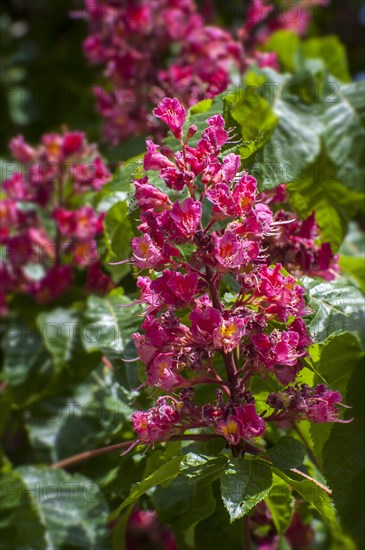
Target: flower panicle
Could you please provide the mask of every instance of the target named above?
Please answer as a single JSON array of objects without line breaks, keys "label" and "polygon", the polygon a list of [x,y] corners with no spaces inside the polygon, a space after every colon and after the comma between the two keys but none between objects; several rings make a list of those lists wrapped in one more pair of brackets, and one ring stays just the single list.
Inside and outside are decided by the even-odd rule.
[{"label": "flower panicle", "polygon": [[[166,192],[149,181],[148,174],[134,182],[136,199],[140,212],[140,236],[132,239],[133,262],[142,272],[136,282],[146,309],[141,331],[132,335],[139,358],[146,366],[146,386],[165,393],[150,410],[133,413],[133,426],[142,442],[152,442],[178,435],[191,428],[205,428],[213,430],[233,446],[239,445],[242,440],[264,435],[267,421],[278,420],[283,416],[279,410],[268,416],[258,412],[250,387],[251,378],[273,376],[284,386],[295,382],[311,340],[304,321],[309,312],[304,299],[304,289],[293,276],[284,270],[281,263],[272,263],[268,251],[273,225],[277,223],[271,210],[258,192],[256,178],[241,170],[240,156],[223,152],[230,137],[221,114],[209,117],[200,136],[194,129],[195,145],[190,145],[184,130],[187,114],[177,99],[164,98],[153,113],[166,123],[181,147],[175,152],[148,141],[144,164],[145,172],[154,171],[166,185]],[[311,390],[306,411],[290,406],[290,419],[308,418],[314,422],[340,421],[335,404],[341,401],[340,394],[319,387]],[[194,397],[198,386],[204,384],[217,387],[215,397],[203,404],[196,404]],[[278,403],[273,396],[268,396],[268,404]],[[170,191],[182,197],[174,201]],[[291,395],[289,388],[282,395]]]}]

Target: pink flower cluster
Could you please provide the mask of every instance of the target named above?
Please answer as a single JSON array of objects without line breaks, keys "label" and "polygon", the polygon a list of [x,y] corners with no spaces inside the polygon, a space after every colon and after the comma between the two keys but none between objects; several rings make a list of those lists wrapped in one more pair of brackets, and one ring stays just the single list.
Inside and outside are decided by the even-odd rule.
[{"label": "pink flower cluster", "polygon": [[[257,414],[249,385],[252,376],[275,376],[283,384],[293,382],[302,366],[301,362],[311,341],[303,319],[308,312],[304,299],[304,289],[293,276],[283,273],[281,263],[269,268],[265,243],[277,226],[269,207],[258,200],[256,179],[240,169],[240,157],[232,153],[225,154],[222,148],[229,143],[230,133],[220,115],[210,117],[195,146],[190,146],[189,141],[198,129],[191,125],[183,136],[186,112],[177,99],[165,98],[153,113],[166,123],[182,147],[176,152],[148,141],[144,164],[147,176],[135,181],[136,197],[141,219],[139,227],[142,236],[132,239],[133,262],[138,268],[150,272],[137,278],[137,284],[141,291],[141,299],[147,306],[141,332],[133,335],[140,360],[146,364],[148,386],[171,394],[157,398],[156,406],[147,411],[134,412],[133,425],[141,441],[150,442],[168,438],[190,428],[212,428],[233,445],[238,445],[242,439],[262,436],[265,430],[265,420]],[[194,398],[196,387],[210,384],[217,389],[215,397],[206,404],[196,404]],[[181,194],[181,200],[171,200],[176,191]],[[170,190],[170,195],[162,190],[163,181]],[[307,414],[315,414],[315,402]],[[335,419],[335,414],[330,413],[326,421]]]},{"label": "pink flower cluster", "polygon": [[341,422],[345,423],[350,421],[339,419],[336,405],[346,406],[341,403],[342,397],[339,392],[330,390],[325,384],[319,384],[314,389],[305,384],[288,387],[284,391],[276,393],[271,393],[268,397],[267,404],[276,411],[270,415],[269,419],[282,420],[303,419],[308,420],[314,423],[333,422]]},{"label": "pink flower cluster", "polygon": [[[103,214],[97,214],[91,206],[85,204],[86,193],[99,189],[112,178],[94,145],[87,144],[85,136],[82,132],[66,131],[62,134],[53,133],[44,135],[40,145],[34,148],[25,142],[23,137],[19,136],[11,140],[10,149],[15,160],[21,164],[20,170],[13,172],[2,184],[4,198],[0,199],[0,243],[2,247],[2,258],[0,262],[0,270],[2,282],[0,297],[2,313],[6,313],[6,296],[15,293],[30,293],[38,302],[43,303],[57,298],[71,287],[73,279],[73,266],[79,266],[87,269],[85,286],[87,290],[104,291],[111,288],[111,279],[102,273],[98,260],[96,238],[102,231]],[[45,220],[50,217],[54,223],[45,225]]]},{"label": "pink flower cluster", "polygon": [[161,133],[161,128],[149,115],[149,106],[167,96],[175,96],[186,106],[190,106],[203,99],[210,98],[226,90],[251,63],[278,69],[278,61],[275,53],[263,52],[257,48],[277,29],[289,29],[304,33],[310,20],[310,7],[326,4],[328,0],[301,0],[288,8],[287,3],[272,3],[261,0],[251,0],[245,25],[239,30],[237,38],[218,26],[206,25],[193,0],[85,0],[85,11],[82,15],[89,22],[90,34],[84,44],[85,54],[91,63],[105,65],[104,74],[110,84],[105,88],[98,86],[94,89],[98,109],[105,120],[104,133],[108,141],[115,145],[131,136],[149,131],[157,138]]},{"label": "pink flower cluster", "polygon": [[[311,20],[311,10],[323,6],[327,6],[331,0],[298,0],[295,2],[288,2],[285,0],[276,0],[275,2],[267,0],[251,0],[247,13],[247,19],[245,24],[238,32],[239,37],[245,44],[248,51],[260,59],[260,53],[254,51],[257,47],[265,43],[275,31],[282,30],[293,31],[300,35],[304,35],[307,31]],[[272,54],[263,54],[267,56]]]},{"label": "pink flower cluster", "polygon": [[137,0],[133,2],[126,0],[85,0],[86,17],[89,22],[91,33],[84,43],[84,51],[90,62],[105,65],[105,75],[113,85],[111,90],[97,87],[95,91],[98,109],[105,119],[105,134],[108,140],[114,144],[133,135],[150,130],[156,131],[156,125],[149,117],[149,106],[168,94],[177,95],[187,106],[207,97],[212,97],[226,88],[230,81],[229,70],[240,66],[243,56],[240,44],[234,41],[229,34],[219,28],[205,26],[202,17],[198,14],[193,0]]},{"label": "pink flower cluster", "polygon": [[276,232],[267,242],[271,261],[281,262],[286,269],[299,278],[303,274],[314,277],[320,277],[328,281],[334,280],[339,270],[338,260],[339,256],[333,253],[331,244],[327,242],[320,242],[320,232],[313,213],[304,220],[300,220],[296,214],[290,211],[289,202],[284,183],[272,191],[261,194],[263,201],[271,206],[274,212],[274,219],[278,224]]}]

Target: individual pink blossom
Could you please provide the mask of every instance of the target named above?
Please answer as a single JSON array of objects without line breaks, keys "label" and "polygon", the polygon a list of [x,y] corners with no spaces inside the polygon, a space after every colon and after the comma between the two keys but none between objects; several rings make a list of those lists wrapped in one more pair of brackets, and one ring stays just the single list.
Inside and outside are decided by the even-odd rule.
[{"label": "individual pink blossom", "polygon": [[182,129],[184,125],[186,118],[186,111],[185,109],[176,98],[171,99],[169,98],[164,98],[153,111],[154,116],[162,120],[169,127],[173,134],[177,139],[180,139],[182,135]]},{"label": "individual pink blossom", "polygon": [[75,264],[79,266],[90,266],[98,261],[98,255],[97,244],[94,239],[90,239],[85,241],[86,240],[77,241],[72,249],[72,259]]},{"label": "individual pink blossom", "polygon": [[148,182],[148,176],[138,179],[133,182],[135,186],[135,198],[137,202],[138,207],[142,210],[147,210],[152,209],[156,211],[161,211],[169,208],[170,202],[168,195],[160,191]]},{"label": "individual pink blossom", "polygon": [[179,234],[183,235],[187,239],[191,238],[194,234],[201,220],[202,210],[201,203],[191,198],[187,198],[180,204],[177,200],[173,205],[172,209],[169,214]]},{"label": "individual pink blossom", "polygon": [[159,521],[156,511],[152,510],[142,510],[135,507],[128,520],[126,531],[126,550],[139,550],[140,546],[140,541],[143,540],[145,546],[158,548],[161,550],[178,550],[175,536],[173,532],[170,528]]},{"label": "individual pink blossom", "polygon": [[194,179],[194,173],[190,171],[181,171],[173,167],[168,167],[162,169],[160,174],[163,179],[168,187],[175,190],[180,191],[186,186],[190,186]]},{"label": "individual pink blossom", "polygon": [[206,196],[214,205],[213,210],[215,212],[220,212],[227,216],[233,216],[237,215],[240,211],[239,206],[232,195],[229,188],[227,184],[223,183],[218,183],[215,187],[207,191]]},{"label": "individual pink blossom", "polygon": [[33,161],[36,156],[36,152],[30,145],[26,143],[24,137],[20,135],[15,137],[10,140],[9,147],[11,153],[16,160],[22,163],[28,163]]},{"label": "individual pink blossom", "polygon": [[144,163],[143,165],[145,170],[159,170],[163,168],[171,167],[175,166],[173,162],[169,160],[166,156],[159,152],[159,145],[155,144],[151,139],[146,141],[147,148],[147,152],[144,157]]},{"label": "individual pink blossom", "polygon": [[96,157],[91,163],[84,163],[77,165],[73,168],[73,175],[75,179],[76,189],[82,190],[81,189],[86,186],[91,186],[93,189],[98,190],[111,180],[112,177],[111,174],[104,163],[100,157]]},{"label": "individual pink blossom", "polygon": [[170,391],[175,388],[184,386],[186,382],[183,377],[176,372],[173,366],[173,353],[159,353],[147,367],[147,381],[150,386],[155,386],[160,387],[166,391]]},{"label": "individual pink blossom", "polygon": [[168,270],[164,270],[161,277],[159,277],[150,283],[150,288],[161,302],[167,305],[173,305],[177,307],[181,307],[191,302],[194,298],[197,291],[199,278],[196,273],[192,272],[185,274],[178,272],[172,272]]},{"label": "individual pink blossom", "polygon": [[249,318],[241,318],[236,316],[232,316],[227,319],[223,319],[217,328],[213,331],[213,340],[214,346],[218,349],[223,349],[226,353],[234,350],[238,345],[242,337],[245,333],[245,328]]},{"label": "individual pink blossom", "polygon": [[76,131],[74,132],[66,132],[63,138],[63,151],[66,156],[74,154],[82,149],[85,143],[85,133]]},{"label": "individual pink blossom", "polygon": [[143,269],[146,268],[146,269],[154,267],[161,261],[163,257],[157,247],[153,243],[149,235],[145,235],[142,237],[137,237],[132,239],[131,244],[134,260],[137,266]]},{"label": "individual pink blossom", "polygon": [[257,414],[254,403],[247,403],[234,408],[233,412],[228,415],[226,419],[218,421],[216,431],[232,444],[237,445],[242,438],[250,439],[264,434],[266,427],[265,421]]},{"label": "individual pink blossom", "polygon": [[240,239],[234,232],[227,232],[221,237],[216,237],[214,249],[215,253],[215,257],[221,267],[226,270],[231,270],[243,268],[253,259],[257,257],[259,249],[255,242]]},{"label": "individual pink blossom", "polygon": [[260,284],[258,288],[258,293],[265,298],[261,303],[268,314],[276,315],[280,320],[285,321],[292,316],[298,316],[305,315],[308,311],[305,304],[304,297],[304,288],[299,285],[293,277],[289,276],[284,276],[281,272],[282,268],[281,264],[276,264],[275,268],[270,268],[264,265],[260,269]]},{"label": "individual pink blossom", "polygon": [[205,306],[203,309],[197,308],[192,311],[189,316],[192,322],[191,328],[190,329],[193,336],[196,341],[202,344],[212,343],[214,331],[221,325],[222,319],[220,312],[217,309],[210,306]]}]

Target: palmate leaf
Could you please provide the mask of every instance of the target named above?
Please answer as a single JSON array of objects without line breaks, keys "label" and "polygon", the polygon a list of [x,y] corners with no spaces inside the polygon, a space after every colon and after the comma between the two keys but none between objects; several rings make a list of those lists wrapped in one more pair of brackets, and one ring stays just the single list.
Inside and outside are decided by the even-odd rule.
[{"label": "palmate leaf", "polygon": [[298,441],[292,437],[288,436],[283,436],[273,447],[268,450],[268,454],[273,464],[279,468],[286,469],[294,468],[300,466],[303,462],[306,451],[304,446]]},{"label": "palmate leaf", "polygon": [[215,510],[216,502],[214,497],[212,484],[218,477],[227,462],[227,457],[223,456],[213,457],[191,452],[186,455],[180,466],[180,475],[171,482],[168,487],[159,487],[152,496],[152,500],[161,519],[171,525],[181,538],[187,529],[192,529],[195,525],[212,514]]},{"label": "palmate leaf", "polygon": [[195,526],[193,543],[187,546],[193,550],[198,549],[220,550],[226,548],[238,550],[246,550],[244,539],[242,522],[238,521],[230,523],[229,515],[221,499],[219,483],[216,482],[213,486],[213,496],[216,502],[216,507],[212,515]]},{"label": "palmate leaf", "polygon": [[110,520],[113,521],[119,517],[120,512],[136,501],[150,489],[163,483],[174,479],[180,472],[180,464],[184,457],[182,456],[176,456],[176,457],[167,462],[156,470],[146,478],[132,488],[130,494],[118,508],[111,515]]},{"label": "palmate leaf", "polygon": [[337,251],[347,232],[347,222],[364,209],[363,194],[346,188],[338,179],[336,172],[336,167],[330,158],[323,144],[321,152],[314,162],[298,174],[296,181],[287,186],[291,205],[301,218],[305,218],[315,212],[316,219],[321,231],[321,236],[323,240],[330,243],[333,251]]},{"label": "palmate leaf", "polygon": [[130,271],[130,264],[110,265],[113,262],[119,262],[127,259],[131,256],[130,241],[133,235],[132,226],[128,216],[128,205],[126,201],[119,201],[113,204],[107,212],[103,222],[104,232],[103,236],[107,252],[105,258],[105,266],[112,276],[114,281],[117,282]]},{"label": "palmate leaf", "polygon": [[365,419],[364,398],[365,388],[364,357],[358,359],[347,387],[346,402],[352,408],[346,412],[347,418],[354,418],[350,425],[334,424],[328,438],[325,442],[322,449],[323,473],[329,485],[333,490],[333,498],[344,529],[353,537],[357,544],[357,548],[362,548],[365,543],[365,527],[364,523],[365,507],[364,497],[365,477],[364,457],[365,451],[363,432]]},{"label": "palmate leaf", "polygon": [[38,327],[32,322],[13,322],[5,324],[2,345],[4,356],[4,363],[3,378],[6,383],[6,389],[1,396],[5,405],[12,404],[20,408],[29,406],[43,398],[56,395],[85,378],[89,372],[98,366],[100,359],[100,355],[94,353],[86,354],[80,338],[80,317],[73,311],[57,309],[40,316]]},{"label": "palmate leaf", "polygon": [[98,550],[106,550],[110,547],[107,526],[108,508],[97,485],[79,474],[71,475],[61,470],[50,470],[42,467],[24,466],[2,476],[3,497],[2,502],[3,518],[0,525],[1,529],[1,547],[23,550],[34,548],[38,550],[53,550],[57,548],[73,548],[77,549],[88,548]]},{"label": "palmate leaf", "polygon": [[360,290],[355,286],[349,284],[348,281],[339,278],[333,281],[329,282],[304,277],[301,279],[306,289],[310,307],[314,310],[314,316],[309,325],[309,330],[313,338],[317,341],[323,341],[335,331],[346,332],[359,332],[362,337],[365,319],[364,296]]},{"label": "palmate leaf", "polygon": [[223,501],[232,522],[244,516],[269,493],[272,485],[272,474],[269,466],[262,462],[255,460],[248,460],[236,459],[230,461],[226,467],[221,477],[221,492]]},{"label": "palmate leaf", "polygon": [[101,446],[112,437],[116,436],[129,421],[133,408],[128,404],[126,393],[115,380],[113,373],[105,367],[96,370],[83,382],[69,390],[68,394],[56,396],[42,401],[28,410],[25,425],[36,461],[44,463],[58,461],[69,456]]},{"label": "palmate leaf", "polygon": [[295,502],[289,485],[274,473],[272,487],[269,493],[265,498],[265,502],[269,509],[276,529],[279,534],[283,534],[289,526],[294,512],[294,506]]},{"label": "palmate leaf", "polygon": [[118,380],[122,385],[131,390],[138,386],[139,382],[137,374],[136,363],[123,363],[123,359],[131,359],[136,357],[137,353],[131,337],[132,333],[136,332],[140,326],[141,322],[140,316],[143,311],[143,306],[137,304],[126,307],[121,307],[132,303],[124,294],[121,288],[113,291],[105,297],[90,296],[87,302],[87,306],[84,312],[84,324],[82,334],[83,342],[87,351],[99,351],[112,362]]},{"label": "palmate leaf", "polygon": [[324,492],[322,488],[311,481],[306,479],[297,474],[291,472],[290,475],[277,468],[273,468],[273,473],[286,483],[310,504],[320,515],[329,528],[332,541],[331,549],[336,550],[356,550],[355,546],[349,537],[346,536],[342,531],[336,516],[335,510],[328,494]]},{"label": "palmate leaf", "polygon": [[359,192],[364,192],[365,164],[364,153],[365,131],[365,82],[358,82],[339,87],[333,102],[329,103],[324,113],[323,128],[324,141],[329,156],[337,168],[337,178],[350,189]]},{"label": "palmate leaf", "polygon": [[350,78],[345,48],[337,36],[314,37],[302,42],[296,32],[285,30],[281,30],[272,34],[263,47],[264,51],[276,53],[283,71],[288,71],[293,73],[301,67],[303,60],[314,59],[320,60],[326,68],[328,72],[338,79],[343,82],[349,82]]}]

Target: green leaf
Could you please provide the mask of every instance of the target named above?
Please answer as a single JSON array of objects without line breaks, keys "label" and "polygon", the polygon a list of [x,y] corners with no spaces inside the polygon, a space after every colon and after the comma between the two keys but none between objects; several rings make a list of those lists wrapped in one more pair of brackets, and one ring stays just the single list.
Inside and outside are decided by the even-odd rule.
[{"label": "green leaf", "polygon": [[272,472],[284,481],[298,493],[320,514],[324,521],[329,527],[333,543],[332,548],[338,550],[356,550],[351,540],[343,534],[337,519],[334,507],[327,493],[312,481],[305,479],[299,475],[294,473],[287,474],[274,467]]},{"label": "green leaf", "polygon": [[103,222],[104,230],[104,239],[107,251],[107,255],[105,260],[107,269],[109,270],[116,282],[131,270],[129,264],[123,264],[114,266],[108,265],[112,262],[118,262],[127,259],[130,255],[130,241],[133,235],[131,224],[128,217],[128,206],[126,202],[117,202],[107,212]]},{"label": "green leaf", "polygon": [[112,550],[127,550],[126,543],[126,532],[129,518],[131,513],[133,509],[133,505],[129,506],[120,516],[116,525],[113,529]]},{"label": "green leaf", "polygon": [[307,291],[310,306],[314,312],[314,316],[309,325],[309,329],[313,338],[318,341],[324,340],[334,332],[356,332],[360,331],[362,335],[365,317],[364,304],[364,297],[362,293],[358,288],[339,278],[330,282],[326,282],[309,278],[303,276],[302,281]]},{"label": "green leaf", "polygon": [[[5,324],[2,345],[4,356],[4,362],[3,379],[6,383],[6,388],[2,395],[3,401],[23,408],[48,396],[56,395],[86,377],[89,372],[98,366],[100,358],[99,354],[86,354],[80,339],[80,325],[64,326],[62,331],[58,325],[52,326],[42,335],[33,323],[10,322]],[[57,343],[58,339],[65,342],[68,330],[72,331],[72,356],[70,346],[66,346],[65,351]],[[48,340],[48,344],[54,354],[53,358],[44,343],[44,339]],[[68,322],[69,318],[66,314],[61,318]],[[62,361],[62,354],[67,355],[67,360]],[[47,319],[54,319],[52,311]]]},{"label": "green leaf", "polygon": [[273,447],[268,450],[268,455],[275,466],[284,469],[294,468],[300,466],[303,462],[306,452],[305,447],[297,440],[290,436],[284,436]]},{"label": "green leaf", "polygon": [[263,47],[263,51],[276,53],[282,69],[284,72],[288,71],[294,73],[297,65],[297,53],[300,43],[300,38],[296,32],[285,30],[281,30],[272,34]]},{"label": "green leaf", "polygon": [[281,30],[272,34],[263,47],[264,51],[277,53],[278,58],[283,72],[287,71],[293,73],[301,69],[304,60],[315,59],[320,60],[331,75],[343,82],[349,82],[350,80],[346,51],[343,45],[340,41],[337,36],[331,36],[317,37],[304,41],[300,41],[298,34],[292,31],[285,30]]},{"label": "green leaf", "polygon": [[75,329],[79,323],[79,319],[76,312],[69,309],[58,308],[49,312],[40,313],[37,317],[37,325],[43,340],[45,346],[52,356],[54,362],[57,367],[62,365],[71,359],[76,342],[76,333]]},{"label": "green leaf", "polygon": [[350,225],[348,234],[339,251],[340,257],[339,264],[343,272],[354,281],[355,281],[365,294],[365,235],[356,224],[352,223]]},{"label": "green leaf", "polygon": [[339,87],[338,91],[326,110],[324,116],[324,141],[330,158],[337,168],[337,178],[350,189],[359,192],[364,192],[365,164],[364,156],[365,130],[364,124],[365,108],[365,82],[358,82]]},{"label": "green leaf", "polygon": [[212,486],[213,492],[213,496],[216,502],[216,507],[212,515],[195,526],[194,541],[190,547],[194,549],[204,549],[219,550],[223,548],[227,548],[237,550],[245,550],[242,523],[238,521],[230,525],[229,516],[223,504],[220,494],[220,489],[218,483]]},{"label": "green leaf", "polygon": [[202,480],[197,479],[193,481],[179,475],[166,488],[158,487],[152,496],[152,501],[160,519],[165,523],[170,524],[174,530],[183,532],[188,528],[193,526],[213,513],[215,508],[215,500],[212,494],[212,480],[208,479]]},{"label": "green leaf", "polygon": [[[235,93],[226,95],[224,105],[225,117],[230,127],[233,119],[234,126],[238,126],[242,139],[242,144],[239,144],[238,149],[241,155],[242,159],[248,158],[269,140],[273,130],[278,121],[278,118],[267,101],[257,93],[257,78],[255,74],[248,72],[245,77],[245,86],[241,89],[237,89]],[[253,94],[248,93],[251,88],[253,90]]]},{"label": "green leaf", "polygon": [[352,278],[359,286],[363,293],[365,293],[365,258],[348,257],[340,254],[340,259],[339,264],[341,269],[344,273]]},{"label": "green leaf", "polygon": [[82,333],[83,342],[86,350],[90,352],[98,350],[111,361],[115,362],[114,367],[119,381],[131,390],[139,384],[135,363],[123,363],[122,359],[136,358],[137,354],[131,335],[139,328],[141,321],[139,316],[144,308],[139,304],[134,304],[124,295],[122,290],[115,290],[105,297],[89,296],[84,314],[84,327]]},{"label": "green leaf", "polygon": [[346,403],[353,408],[347,411],[346,416],[355,419],[349,424],[335,424],[332,429],[329,438],[325,441],[322,452],[323,462],[323,473],[333,491],[333,498],[343,526],[348,533],[353,537],[357,544],[357,548],[363,548],[365,541],[365,526],[364,522],[365,510],[364,494],[365,480],[365,469],[364,464],[365,446],[363,434],[365,419],[364,399],[365,389],[364,363],[363,358],[359,358],[347,387]]},{"label": "green leaf", "polygon": [[344,46],[336,35],[331,36],[326,36],[318,38],[312,38],[302,43],[302,51],[305,58],[318,58],[323,61],[329,73],[342,82],[348,82],[351,80],[348,66],[346,51]]},{"label": "green leaf", "polygon": [[270,511],[276,530],[280,535],[284,533],[290,525],[294,510],[295,501],[291,493],[290,486],[274,473],[273,475],[273,482],[272,487],[268,495],[265,497],[265,501]]},{"label": "green leaf", "polygon": [[[346,405],[347,401],[346,391],[349,381],[352,375],[353,370],[359,359],[363,354],[359,341],[354,334],[346,333],[338,333],[330,336],[322,343],[312,345],[309,349],[309,359],[307,359],[307,363],[315,374],[312,385],[324,383],[332,389],[340,392]],[[323,465],[322,450],[334,426],[335,425],[327,423],[321,424],[316,424],[312,423],[310,426],[310,437],[314,444],[313,451],[321,468]]]},{"label": "green leaf", "polygon": [[356,223],[350,221],[348,232],[344,241],[339,251],[340,255],[344,255],[348,257],[361,257],[365,258],[365,234]]},{"label": "green leaf", "polygon": [[[0,523],[0,532],[1,548],[15,548],[21,550],[26,550],[31,547],[37,550],[42,550],[48,548],[47,542],[46,527],[36,503],[27,489],[26,485],[19,474],[14,471],[3,473],[0,478],[1,492],[2,493],[1,506],[2,511]],[[7,547],[3,546],[6,540]]]},{"label": "green leaf", "polygon": [[253,460],[248,460],[236,459],[230,461],[223,473],[221,477],[221,491],[224,504],[229,514],[231,523],[245,515],[268,494],[272,485],[272,475],[269,467],[264,463]]},{"label": "green leaf", "polygon": [[[320,116],[321,108],[319,104],[308,103],[301,101],[297,94],[298,84],[293,77],[279,75],[272,70],[260,73],[266,75],[266,81],[262,86],[272,101],[273,109],[279,120],[268,143],[256,153],[253,165],[247,167],[258,180],[261,190],[271,189],[283,182],[289,183],[297,180],[304,168],[314,162],[320,152],[321,146],[320,136],[321,130],[321,123]],[[306,86],[310,89],[314,85],[310,83]]]},{"label": "green leaf", "polygon": [[177,456],[159,468],[133,488],[125,501],[111,514],[110,521],[117,519],[121,511],[134,502],[141,496],[147,492],[150,489],[165,482],[172,480],[179,474],[180,470],[179,466],[184,456]]},{"label": "green leaf", "polygon": [[127,397],[123,393],[123,389],[116,381],[112,372],[105,367],[93,372],[84,382],[73,388],[69,395],[61,395],[42,401],[29,409],[25,424],[35,457],[38,462],[56,462],[66,457],[96,448],[112,437],[117,435],[128,421],[133,410],[127,401]]},{"label": "green leaf", "polygon": [[70,548],[81,549],[86,547],[97,550],[107,549],[109,536],[107,528],[108,508],[97,485],[81,475],[71,475],[61,470],[52,470],[30,466],[24,466],[7,475],[3,483],[7,483],[7,492],[3,503],[6,513],[2,525],[6,534],[9,547],[21,550],[30,548],[49,550],[66,547]]},{"label": "green leaf", "polygon": [[191,453],[186,454],[180,465],[181,474],[191,480],[198,479],[204,479],[204,477],[209,477],[218,473],[223,469],[227,461],[227,457],[223,456],[212,457],[201,454],[191,452]]},{"label": "green leaf", "polygon": [[322,240],[330,243],[333,251],[337,251],[347,232],[347,222],[363,209],[363,194],[348,189],[339,181],[335,166],[322,145],[321,153],[314,162],[302,171],[296,181],[287,186],[291,205],[301,218],[305,218],[315,212],[316,220],[320,228]]}]

